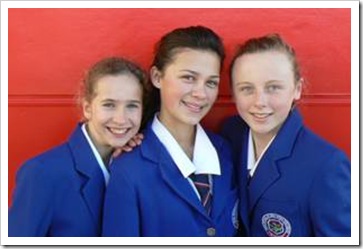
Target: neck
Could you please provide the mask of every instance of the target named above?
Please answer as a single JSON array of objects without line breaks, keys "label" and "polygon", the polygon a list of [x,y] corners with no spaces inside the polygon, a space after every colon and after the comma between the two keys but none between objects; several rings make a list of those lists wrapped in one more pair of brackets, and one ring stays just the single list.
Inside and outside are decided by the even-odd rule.
[{"label": "neck", "polygon": [[165,118],[164,120],[162,116],[159,116],[159,120],[167,129],[178,143],[189,158],[192,160],[193,156],[196,132],[196,126],[194,125],[190,125],[179,123],[170,122],[166,119]]},{"label": "neck", "polygon": [[96,148],[102,159],[102,160],[106,166],[108,165],[110,160],[111,156],[113,150],[110,148],[108,148],[96,146]]},{"label": "neck", "polygon": [[252,132],[252,138],[254,147],[255,155],[255,160],[257,161],[260,157],[262,153],[266,148],[269,143],[273,137],[273,135],[265,135],[257,134]]},{"label": "neck", "polygon": [[98,143],[93,134],[89,126],[89,125],[86,124],[86,129],[90,138],[96,149],[100,155],[105,165],[108,165],[111,155],[113,151],[113,148],[109,146],[105,146]]}]

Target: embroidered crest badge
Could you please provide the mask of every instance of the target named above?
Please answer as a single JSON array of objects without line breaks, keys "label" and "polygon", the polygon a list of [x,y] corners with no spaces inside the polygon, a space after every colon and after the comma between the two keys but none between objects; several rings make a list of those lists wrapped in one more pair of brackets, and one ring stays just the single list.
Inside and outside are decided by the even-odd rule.
[{"label": "embroidered crest badge", "polygon": [[276,213],[268,213],[262,216],[262,224],[264,229],[269,237],[289,237],[291,233],[292,228],[290,222],[284,217]]}]

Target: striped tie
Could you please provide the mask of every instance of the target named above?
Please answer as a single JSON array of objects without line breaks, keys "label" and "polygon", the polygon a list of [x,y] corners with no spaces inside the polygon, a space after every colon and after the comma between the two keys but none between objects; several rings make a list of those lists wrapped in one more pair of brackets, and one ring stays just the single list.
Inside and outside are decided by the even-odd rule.
[{"label": "striped tie", "polygon": [[212,196],[209,182],[207,174],[193,174],[189,177],[192,179],[195,186],[201,198],[201,202],[202,204],[205,208],[208,215],[210,215],[211,210],[212,206]]}]

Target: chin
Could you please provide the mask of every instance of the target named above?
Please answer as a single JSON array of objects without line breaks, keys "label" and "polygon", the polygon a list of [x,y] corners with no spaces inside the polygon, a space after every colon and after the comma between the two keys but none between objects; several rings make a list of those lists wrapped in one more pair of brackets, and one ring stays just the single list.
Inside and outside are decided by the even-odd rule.
[{"label": "chin", "polygon": [[200,124],[200,121],[203,119],[201,118],[197,118],[195,119],[189,119],[187,123],[194,126],[195,124],[196,126],[199,122]]},{"label": "chin", "polygon": [[125,139],[114,141],[115,142],[111,143],[111,146],[115,148],[119,148],[125,146],[130,139],[131,138],[123,138]]}]

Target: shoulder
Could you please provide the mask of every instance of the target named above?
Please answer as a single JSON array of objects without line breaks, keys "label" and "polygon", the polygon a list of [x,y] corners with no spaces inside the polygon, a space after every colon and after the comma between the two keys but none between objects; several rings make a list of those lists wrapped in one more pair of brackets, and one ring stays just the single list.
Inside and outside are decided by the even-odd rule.
[{"label": "shoulder", "polygon": [[231,155],[231,147],[229,143],[225,138],[220,135],[215,133],[208,130],[205,130],[206,133],[211,142],[215,148],[218,154],[223,154],[221,155],[227,154],[228,158],[230,153]]},{"label": "shoulder", "polygon": [[239,129],[243,128],[247,129],[248,127],[247,125],[239,115],[236,115],[229,117],[224,120],[222,124],[222,131],[234,130],[236,129],[241,130]]},{"label": "shoulder", "polygon": [[349,179],[350,171],[350,161],[343,151],[313,132],[308,129],[303,127],[298,134],[292,148],[291,155],[287,159],[291,165],[295,165],[306,172],[310,172],[310,175],[314,175],[318,182],[327,177],[330,178],[334,175],[344,174],[346,179]]},{"label": "shoulder", "polygon": [[248,133],[249,129],[248,125],[246,124],[240,116],[236,115],[226,119],[222,124],[221,130],[220,131],[220,135],[228,142],[231,147],[232,151],[234,155],[234,159],[236,163],[240,160],[240,156],[239,155],[241,152],[242,147],[248,137]]},{"label": "shoulder", "polygon": [[210,139],[214,146],[219,146],[217,147],[223,146],[226,142],[224,138],[220,135],[215,133],[208,130],[205,130],[206,133],[209,139]]},{"label": "shoulder", "polygon": [[232,143],[236,141],[240,142],[242,138],[247,132],[249,129],[249,127],[241,117],[237,115],[230,117],[223,121],[220,133],[227,140]]},{"label": "shoulder", "polygon": [[131,151],[130,152],[126,152],[114,159],[110,166],[110,170],[111,176],[123,175],[127,175],[131,177],[143,174],[145,174],[150,167],[150,166],[155,164],[155,162],[154,161],[149,159],[143,155],[142,150],[144,145],[142,144],[146,141],[143,141],[141,145],[135,148]]},{"label": "shoulder", "polygon": [[329,159],[332,157],[337,157],[346,158],[346,156],[344,152],[340,149],[328,141],[307,128],[303,127],[297,139],[297,148],[301,149],[303,151],[308,151],[316,155],[315,158],[324,158]]},{"label": "shoulder", "polygon": [[18,174],[23,175],[27,175],[31,177],[34,176],[37,180],[41,176],[47,178],[56,179],[62,172],[66,171],[70,168],[69,165],[73,165],[73,162],[70,151],[67,144],[63,144],[48,150],[34,157],[29,159],[22,165],[18,171]]},{"label": "shoulder", "polygon": [[227,140],[221,136],[212,132],[206,130],[206,133],[216,150],[219,157],[222,170],[224,171],[228,169],[232,169],[232,150],[230,145]]}]

